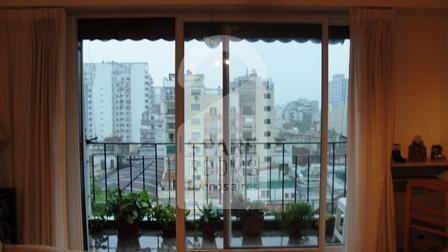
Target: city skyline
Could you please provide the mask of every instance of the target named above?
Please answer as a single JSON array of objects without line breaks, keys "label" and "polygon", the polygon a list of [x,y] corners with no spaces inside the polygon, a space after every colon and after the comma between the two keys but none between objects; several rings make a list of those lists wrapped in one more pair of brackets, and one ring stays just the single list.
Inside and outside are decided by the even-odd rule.
[{"label": "city skyline", "polygon": [[[304,43],[294,42],[284,43],[277,41],[269,43],[260,41],[252,42],[241,40],[230,45],[230,81],[254,69],[264,78],[270,78],[280,85],[275,98],[281,105],[299,98],[304,98],[321,101],[321,44],[315,44],[309,41]],[[174,42],[162,40],[151,41],[147,40],[134,41],[130,40],[121,41],[113,40],[104,41],[94,40],[83,40],[83,59],[84,63],[119,62],[126,63],[137,62],[147,62],[149,73],[154,81],[154,86],[162,86],[164,77],[175,72],[174,63],[175,55]],[[185,43],[185,73],[189,70],[195,73],[202,73],[206,76],[205,81],[205,87],[222,87],[221,46],[215,49],[208,48],[202,41],[193,40]],[[329,77],[339,73],[348,76],[348,60],[349,40],[339,44],[329,44]],[[164,64],[159,63],[162,57]],[[292,90],[298,90],[298,92],[289,92]]]},{"label": "city skyline", "polygon": [[[174,104],[168,104],[164,94],[168,88],[173,90],[174,73],[164,77],[164,83],[162,87],[154,86],[146,63],[129,63],[105,62],[103,63],[84,63],[84,89],[87,138],[98,137],[102,140],[112,137],[128,141],[138,142],[157,141],[165,139],[173,139],[173,136],[165,137],[168,125],[165,118],[169,110],[168,106],[174,106]],[[256,108],[269,109],[265,114],[272,110],[273,114],[269,117],[275,127],[274,131],[268,130],[268,134],[279,138],[295,136],[305,137],[310,140],[319,138],[320,112],[320,105],[318,101],[309,99],[301,98],[282,104],[273,103],[277,85],[271,78],[263,78],[258,75],[257,71],[253,70],[230,81],[231,90],[229,106],[231,110],[240,103],[253,98],[253,105],[249,104],[236,110],[243,115]],[[219,101],[222,94],[222,88],[206,88],[205,83],[205,75],[188,71],[185,78],[186,90],[186,112],[185,117],[186,123],[195,117],[194,113],[187,112],[190,103],[197,103],[199,97],[208,97],[207,105],[197,105],[203,113],[214,107],[221,115],[222,109]],[[347,80],[343,74],[336,74],[330,82],[329,111],[329,129],[334,130],[333,134],[346,135],[346,118]],[[240,95],[245,90],[250,76],[255,77],[258,81],[253,84],[258,91],[252,95]],[[174,112],[171,108],[172,119],[169,124],[170,129],[174,129]],[[197,80],[200,89],[190,90],[192,84]],[[197,94],[190,97],[190,92],[197,92]],[[161,129],[157,134],[154,129]],[[240,98],[234,99],[235,95]],[[241,89],[241,85],[246,86]],[[169,91],[174,94],[174,90]]]}]

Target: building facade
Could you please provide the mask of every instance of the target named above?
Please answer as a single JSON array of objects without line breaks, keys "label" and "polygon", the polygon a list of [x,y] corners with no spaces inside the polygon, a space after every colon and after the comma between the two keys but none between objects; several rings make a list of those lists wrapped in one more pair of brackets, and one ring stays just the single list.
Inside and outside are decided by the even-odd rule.
[{"label": "building facade", "polygon": [[330,140],[337,141],[343,136],[347,137],[347,117],[348,99],[347,95],[348,91],[348,79],[342,74],[336,74],[338,75],[333,75],[332,79],[329,83],[329,117],[328,121],[330,134]]},{"label": "building facade", "polygon": [[86,124],[86,134],[87,138],[97,137],[99,141],[110,138],[128,142],[137,142],[141,141],[141,127],[143,114],[150,106],[150,97],[152,84],[153,82],[148,72],[148,68],[146,63],[127,63],[103,62],[101,63],[86,63],[83,65],[84,69],[83,83],[85,104],[84,108]]}]

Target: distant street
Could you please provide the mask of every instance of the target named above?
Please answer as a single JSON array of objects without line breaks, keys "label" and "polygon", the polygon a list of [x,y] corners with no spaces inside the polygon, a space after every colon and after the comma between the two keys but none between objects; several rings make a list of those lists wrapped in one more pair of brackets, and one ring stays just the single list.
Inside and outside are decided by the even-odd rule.
[{"label": "distant street", "polygon": [[95,183],[100,189],[105,190],[106,188],[106,180],[107,182],[107,190],[113,190],[117,189],[118,182],[120,187],[123,192],[138,191],[145,189],[151,195],[156,196],[156,183],[160,183],[163,175],[164,167],[164,158],[157,158],[157,177],[156,174],[156,163],[154,157],[150,160],[145,160],[145,169],[143,169],[142,160],[138,160],[132,161],[132,180],[131,177],[131,171],[129,163],[121,168],[117,171],[116,169],[108,172],[107,175],[103,174],[95,179]]}]

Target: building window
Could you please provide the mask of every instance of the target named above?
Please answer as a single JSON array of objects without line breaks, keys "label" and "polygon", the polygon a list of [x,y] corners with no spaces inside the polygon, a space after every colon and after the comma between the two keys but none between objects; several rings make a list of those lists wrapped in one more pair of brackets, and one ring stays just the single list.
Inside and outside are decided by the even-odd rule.
[{"label": "building window", "polygon": [[265,133],[264,131],[264,136],[266,137],[270,137],[271,136],[271,132],[270,131],[266,131]]},{"label": "building window", "polygon": [[200,111],[201,107],[200,104],[191,104],[191,110],[194,111]]},{"label": "building window", "polygon": [[193,132],[191,135],[191,140],[194,141],[200,141],[201,135],[201,133],[197,132]]},{"label": "building window", "polygon": [[271,98],[271,94],[270,93],[266,93],[265,95],[264,93],[264,98],[266,99],[270,99]]},{"label": "building window", "polygon": [[201,94],[201,90],[194,89],[192,90],[191,91],[191,95],[194,96],[200,96]]},{"label": "building window", "polygon": [[168,122],[167,125],[167,129],[174,129],[175,127],[175,123],[173,122]]},{"label": "building window", "polygon": [[271,107],[269,106],[265,106],[264,109],[264,111],[271,111]]},{"label": "building window", "polygon": [[251,140],[252,138],[252,132],[250,131],[244,131],[243,134],[243,138],[246,140]]},{"label": "building window", "polygon": [[271,191],[267,190],[261,190],[261,197],[264,198],[269,198],[271,195]]},{"label": "building window", "polygon": [[243,106],[242,116],[243,115],[254,115],[255,113],[253,106]]},{"label": "building window", "polygon": [[264,119],[264,124],[271,124],[271,119]]},{"label": "building window", "polygon": [[217,114],[217,108],[215,107],[211,107],[209,110],[210,115],[212,116],[216,116]]}]

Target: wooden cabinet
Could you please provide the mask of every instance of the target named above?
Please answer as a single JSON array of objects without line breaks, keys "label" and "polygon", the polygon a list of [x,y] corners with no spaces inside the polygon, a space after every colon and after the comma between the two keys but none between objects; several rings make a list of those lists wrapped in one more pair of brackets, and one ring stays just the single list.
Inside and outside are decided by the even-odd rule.
[{"label": "wooden cabinet", "polygon": [[392,162],[391,164],[393,180],[394,187],[394,191],[399,192],[404,192],[406,189],[407,180],[412,179],[440,179],[440,174],[448,171],[448,160],[444,160],[436,161],[429,160],[421,162],[411,161],[404,163],[396,163]]}]

